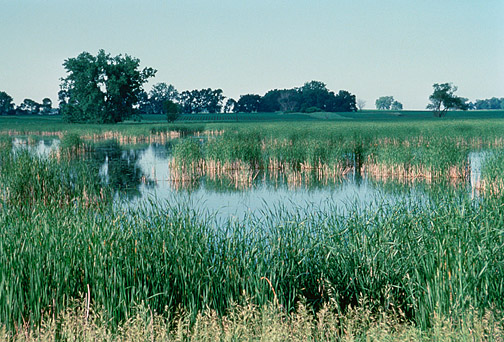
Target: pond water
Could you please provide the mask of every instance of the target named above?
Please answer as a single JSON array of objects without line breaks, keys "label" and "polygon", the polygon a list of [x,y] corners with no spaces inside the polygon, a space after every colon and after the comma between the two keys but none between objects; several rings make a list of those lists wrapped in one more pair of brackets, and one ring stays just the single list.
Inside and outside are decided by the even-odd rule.
[{"label": "pond water", "polygon": [[[330,209],[344,212],[381,203],[409,199],[420,201],[431,193],[436,188],[455,187],[478,197],[477,185],[480,179],[482,162],[488,154],[484,152],[472,152],[467,156],[471,172],[468,181],[458,185],[417,183],[413,185],[375,181],[355,172],[341,178],[320,180],[316,175],[305,175],[301,178],[293,178],[281,173],[258,172],[253,175],[253,180],[244,185],[227,178],[204,176],[189,182],[182,183],[172,181],[170,166],[172,144],[155,144],[131,146],[125,147],[111,141],[96,145],[91,158],[102,176],[116,189],[116,203],[125,206],[136,206],[149,200],[164,203],[183,202],[198,210],[211,213],[222,219],[233,217],[241,218],[250,213],[254,214],[276,208],[295,209],[301,207],[307,207],[322,211]],[[37,155],[46,155],[58,149],[60,144],[59,139],[44,139],[28,145],[26,139],[15,138],[13,149],[28,149]]]}]

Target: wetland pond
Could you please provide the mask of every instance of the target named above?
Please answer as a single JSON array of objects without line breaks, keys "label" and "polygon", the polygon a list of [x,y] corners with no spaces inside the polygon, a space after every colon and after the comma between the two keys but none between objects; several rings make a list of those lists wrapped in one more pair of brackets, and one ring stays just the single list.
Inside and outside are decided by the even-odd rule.
[{"label": "wetland pond", "polygon": [[[337,210],[342,213],[385,203],[391,203],[399,201],[413,201],[417,203],[434,193],[442,193],[449,189],[468,194],[473,198],[479,198],[478,186],[481,176],[482,164],[489,152],[474,151],[467,154],[468,176],[456,182],[392,181],[373,178],[354,169],[343,176],[330,178],[322,177],[315,172],[295,173],[267,170],[260,170],[250,173],[245,181],[232,177],[217,175],[202,175],[187,181],[174,180],[171,168],[173,142],[162,144],[157,143],[133,145],[121,145],[114,141],[107,141],[94,145],[92,152],[87,153],[91,170],[97,170],[102,178],[115,190],[115,204],[122,206],[140,206],[150,202],[163,203],[183,203],[200,212],[209,213],[219,219],[237,218],[241,220],[248,215],[262,215],[273,210],[280,209],[294,210],[298,208],[312,208],[319,211],[330,210]],[[40,156],[47,156],[51,153],[57,153],[60,147],[60,139],[43,139],[29,142],[25,137],[15,137],[13,147],[14,151],[21,149],[27,149]]]}]

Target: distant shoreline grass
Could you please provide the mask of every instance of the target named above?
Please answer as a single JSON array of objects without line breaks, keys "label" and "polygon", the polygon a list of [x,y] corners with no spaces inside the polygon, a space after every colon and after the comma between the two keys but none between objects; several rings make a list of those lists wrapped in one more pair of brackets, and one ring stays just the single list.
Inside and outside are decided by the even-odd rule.
[{"label": "distant shoreline grass", "polygon": [[429,111],[379,111],[365,110],[357,113],[318,113],[308,114],[298,113],[286,114],[264,113],[240,114],[199,114],[183,115],[180,119],[189,118],[193,120],[180,120],[173,123],[167,123],[162,115],[145,115],[143,120],[139,122],[130,121],[117,124],[72,124],[64,122],[60,116],[0,116],[0,134],[33,135],[62,135],[66,133],[77,134],[81,136],[106,134],[111,132],[130,137],[147,137],[169,132],[190,133],[203,131],[257,129],[273,136],[290,132],[309,132],[320,131],[330,134],[345,136],[415,136],[422,135],[429,136],[438,135],[483,136],[487,138],[504,135],[504,111],[483,111],[451,112],[444,118],[434,118]]}]

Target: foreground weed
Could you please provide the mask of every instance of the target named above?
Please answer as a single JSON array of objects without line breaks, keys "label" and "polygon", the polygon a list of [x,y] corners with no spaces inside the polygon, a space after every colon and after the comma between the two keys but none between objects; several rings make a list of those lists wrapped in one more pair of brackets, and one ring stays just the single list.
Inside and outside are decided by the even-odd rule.
[{"label": "foreground weed", "polygon": [[421,330],[405,321],[399,314],[381,312],[372,315],[366,307],[351,308],[346,314],[337,314],[332,306],[324,306],[315,317],[306,305],[300,305],[296,311],[288,315],[271,304],[260,307],[250,304],[232,306],[226,315],[221,316],[211,309],[201,312],[195,316],[184,314],[172,319],[154,312],[144,304],[136,306],[130,318],[116,325],[110,325],[100,310],[96,311],[82,303],[73,301],[71,306],[55,319],[47,316],[38,329],[23,328],[11,333],[3,327],[0,328],[0,339],[4,341],[114,341],[288,341],[466,341],[503,341],[504,319],[498,319],[492,311],[487,311],[482,315],[475,311],[469,311],[464,314],[464,319],[454,320],[448,317],[433,316],[433,328]]}]

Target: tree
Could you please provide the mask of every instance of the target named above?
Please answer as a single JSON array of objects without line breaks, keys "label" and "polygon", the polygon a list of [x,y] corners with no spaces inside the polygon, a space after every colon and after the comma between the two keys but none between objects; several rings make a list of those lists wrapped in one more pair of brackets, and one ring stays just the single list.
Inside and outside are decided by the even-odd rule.
[{"label": "tree", "polygon": [[434,90],[432,95],[428,99],[432,102],[427,105],[427,109],[432,109],[435,117],[441,117],[445,115],[448,110],[452,109],[456,109],[467,110],[468,108],[467,99],[459,97],[454,94],[458,88],[450,83],[437,84],[437,83],[433,85]]},{"label": "tree", "polygon": [[394,100],[393,96],[381,96],[383,97],[379,97],[375,102],[376,108],[379,110],[390,110]]},{"label": "tree", "polygon": [[290,111],[294,111],[298,108],[299,100],[299,94],[297,90],[298,89],[288,89],[284,90],[281,90],[279,96],[278,101],[280,106],[280,110],[286,112]]},{"label": "tree", "polygon": [[362,111],[366,104],[366,101],[362,99],[357,99],[357,102],[356,103],[359,110]]},{"label": "tree", "polygon": [[273,112],[280,111],[280,106],[279,99],[281,94],[281,90],[275,89],[276,90],[271,90],[266,93],[261,99],[259,106],[258,111],[263,112]]},{"label": "tree", "polygon": [[318,81],[311,81],[305,83],[300,89],[300,93],[301,101],[300,110],[305,112],[309,109],[317,109],[320,111],[332,111],[328,106],[334,96],[334,93],[328,90],[325,83]]},{"label": "tree", "polygon": [[33,115],[38,115],[40,112],[41,105],[35,101],[31,99],[24,99],[22,103],[20,104],[19,108],[23,113]]},{"label": "tree", "polygon": [[236,100],[232,99],[233,98],[228,98],[225,103],[225,104],[222,109],[223,113],[233,113],[236,108],[237,108],[237,104]]},{"label": "tree", "polygon": [[70,58],[64,61],[63,65],[68,75],[62,79],[61,88],[59,95],[61,112],[66,121],[73,122],[114,123],[120,122],[131,117],[137,113],[139,99],[143,84],[151,77],[155,76],[156,70],[149,68],[139,69],[140,60],[128,55],[112,57],[101,49],[96,57],[85,51],[75,58]]},{"label": "tree", "polygon": [[216,113],[221,111],[223,101],[225,98],[222,94],[222,89],[213,90],[209,88],[208,89],[185,91],[181,93],[179,99],[182,111],[182,112],[187,113],[200,113],[204,112],[211,113]]},{"label": "tree", "polygon": [[403,106],[402,103],[398,102],[399,101],[394,101],[392,104],[390,109],[393,110],[397,111],[399,110],[403,110]]},{"label": "tree", "polygon": [[356,100],[356,96],[345,90],[340,90],[337,94],[332,101],[329,111],[338,112],[356,112],[357,110]]},{"label": "tree", "polygon": [[13,98],[5,92],[1,91],[0,92],[0,115],[4,115],[8,114],[14,110],[14,107]]},{"label": "tree", "polygon": [[201,100],[202,102],[202,106],[206,112],[211,113],[220,113],[222,106],[224,98],[222,89],[213,90],[209,88],[208,89],[204,89],[200,91]]},{"label": "tree", "polygon": [[248,113],[257,112],[258,110],[261,99],[261,96],[256,94],[245,94],[247,95],[242,95],[238,101],[237,104],[236,112]]},{"label": "tree", "polygon": [[166,100],[163,105],[163,110],[166,114],[168,123],[169,122],[171,122],[175,121],[178,117],[180,113],[180,106],[176,103],[171,100]]},{"label": "tree", "polygon": [[477,99],[474,105],[474,109],[483,110],[495,110],[504,109],[504,98],[498,98],[494,97],[490,99],[481,100]]},{"label": "tree", "polygon": [[41,114],[46,115],[47,115],[51,114],[52,106],[52,100],[48,98],[44,98],[42,101],[41,108]]},{"label": "tree", "polygon": [[168,85],[163,82],[162,83],[158,83],[154,85],[149,93],[148,99],[148,103],[150,106],[150,112],[154,114],[164,113],[164,103],[169,100],[174,102],[178,100],[179,95],[178,92],[172,84]]}]

